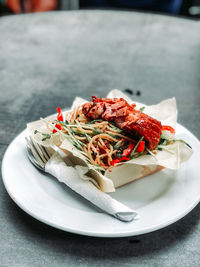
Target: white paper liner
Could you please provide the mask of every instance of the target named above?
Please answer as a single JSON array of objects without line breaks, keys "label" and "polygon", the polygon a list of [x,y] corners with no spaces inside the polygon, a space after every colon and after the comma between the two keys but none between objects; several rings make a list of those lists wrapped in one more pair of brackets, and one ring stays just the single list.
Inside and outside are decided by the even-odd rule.
[{"label": "white paper liner", "polygon": [[131,221],[137,216],[137,212],[129,208],[123,204],[117,201],[98,189],[94,184],[90,182],[90,179],[84,174],[87,172],[87,168],[84,168],[78,165],[74,167],[68,166],[66,164],[63,160],[58,153],[54,153],[54,154],[47,163],[45,167],[45,171],[49,173],[58,179],[58,181],[63,183],[69,187],[74,191],[104,211],[123,221],[127,222]]},{"label": "white paper liner", "polygon": [[[134,159],[121,163],[114,167],[104,175],[101,174],[93,168],[93,167],[79,151],[65,138],[58,133],[55,133],[52,138],[45,141],[41,141],[42,137],[40,134],[34,134],[35,129],[45,133],[49,133],[49,129],[46,129],[46,125],[42,120],[30,123],[27,126],[28,134],[32,136],[37,142],[49,147],[58,146],[67,153],[74,165],[80,165],[84,167],[87,166],[90,171],[88,175],[90,175],[94,184],[98,184],[99,188],[104,192],[111,192],[115,191],[115,188],[122,185],[159,170],[163,167],[171,169],[178,169],[181,163],[189,159],[192,154],[192,151],[185,143],[178,141],[164,147],[162,151],[158,151],[154,156],[150,155],[144,155]],[[168,125],[174,128],[176,127],[177,115],[177,110],[175,98],[165,100],[155,105],[149,106],[133,101],[120,91],[116,89],[110,92],[107,97],[112,98],[124,98],[130,103],[136,103],[136,109],[138,109],[145,106],[144,112],[158,120],[161,121],[162,125]],[[72,105],[72,109],[88,101],[81,98],[76,97]],[[57,114],[53,115],[46,119],[56,119]],[[116,181],[116,176],[118,177]]]}]

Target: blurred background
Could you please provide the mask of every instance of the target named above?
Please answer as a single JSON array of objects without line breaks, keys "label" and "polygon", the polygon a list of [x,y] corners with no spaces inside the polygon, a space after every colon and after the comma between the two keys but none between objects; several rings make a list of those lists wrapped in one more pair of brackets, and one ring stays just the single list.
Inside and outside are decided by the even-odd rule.
[{"label": "blurred background", "polygon": [[0,16],[16,14],[25,13],[38,12],[42,12],[56,10],[66,10],[89,9],[108,9],[133,10],[151,12],[162,13],[171,15],[182,16],[186,17],[190,19],[200,19],[200,0],[0,0]]}]

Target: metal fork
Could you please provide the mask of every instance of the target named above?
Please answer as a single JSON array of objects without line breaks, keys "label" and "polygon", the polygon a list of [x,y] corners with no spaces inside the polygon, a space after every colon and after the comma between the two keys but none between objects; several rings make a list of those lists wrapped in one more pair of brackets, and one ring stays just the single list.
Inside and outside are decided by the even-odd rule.
[{"label": "metal fork", "polygon": [[26,142],[27,146],[27,154],[29,159],[32,163],[34,165],[40,170],[45,172],[45,166],[49,159],[50,159],[50,155],[49,154],[44,146],[40,145],[34,141],[31,137],[30,135],[28,139],[28,137],[25,137]]},{"label": "metal fork", "polygon": [[[45,147],[37,143],[30,137],[25,137],[27,146],[28,157],[32,164],[42,171],[47,172],[56,177],[59,181],[64,183],[74,191],[91,202],[95,205],[109,214],[120,220],[125,222],[129,222],[133,220],[137,216],[137,212],[127,207],[123,204],[112,198],[108,195],[99,190],[97,187],[86,178],[83,179],[79,177],[78,166],[72,167],[66,165],[63,160],[61,156],[57,153],[51,156]],[[58,165],[58,163],[62,171],[61,175],[56,172],[55,169]]]}]

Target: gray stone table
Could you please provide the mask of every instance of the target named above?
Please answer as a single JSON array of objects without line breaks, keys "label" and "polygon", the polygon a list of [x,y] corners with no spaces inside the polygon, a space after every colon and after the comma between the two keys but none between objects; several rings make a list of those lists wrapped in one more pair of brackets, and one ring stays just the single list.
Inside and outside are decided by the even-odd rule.
[{"label": "gray stone table", "polygon": [[[88,98],[92,95],[103,96],[112,88],[126,89],[131,88],[134,93],[133,97],[137,100],[149,104],[153,104],[163,99],[174,96],[177,98],[179,113],[178,121],[189,129],[199,138],[200,130],[200,23],[184,19],[157,15],[128,12],[106,11],[77,11],[75,12],[64,12],[42,13],[4,17],[0,18],[0,160],[2,160],[5,150],[14,137],[24,129],[27,122],[52,113],[57,106],[68,107],[76,95]],[[86,237],[57,230],[34,219],[21,210],[9,197],[1,180],[0,189],[0,266],[123,266],[199,266],[200,256],[200,209],[199,205],[183,219],[161,230],[141,236],[111,239]],[[137,96],[137,91],[142,93]]]}]

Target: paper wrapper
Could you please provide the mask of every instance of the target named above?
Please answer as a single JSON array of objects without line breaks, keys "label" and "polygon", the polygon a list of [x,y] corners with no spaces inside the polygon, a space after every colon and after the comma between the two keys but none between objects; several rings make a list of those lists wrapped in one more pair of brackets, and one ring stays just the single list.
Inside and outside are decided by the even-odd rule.
[{"label": "paper wrapper", "polygon": [[90,180],[85,174],[87,171],[87,167],[84,167],[77,165],[75,167],[67,166],[63,160],[58,153],[54,153],[53,155],[47,163],[45,167],[45,171],[57,178],[59,182],[63,183],[80,195],[104,211],[108,213],[122,221],[129,222],[135,219],[140,217],[137,216],[137,212],[129,208],[123,204],[116,200],[112,198],[107,194],[99,190],[94,184],[90,182]]},{"label": "paper wrapper", "polygon": [[[46,124],[42,120],[29,123],[27,125],[28,134],[32,136],[35,140],[37,142],[53,149],[57,146],[65,152],[67,156],[74,165],[74,166],[79,165],[85,167],[87,166],[89,170],[87,174],[90,180],[103,192],[113,192],[118,187],[157,171],[161,170],[162,168],[177,169],[179,168],[181,163],[189,159],[192,154],[192,150],[184,143],[180,141],[177,141],[172,144],[166,146],[165,150],[159,151],[154,156],[150,155],[143,155],[137,158],[121,163],[111,168],[111,172],[106,170],[105,176],[101,174],[93,168],[93,167],[77,149],[65,138],[58,133],[55,133],[52,138],[48,139],[45,141],[41,141],[42,137],[40,134],[34,134],[35,129],[43,133],[52,133],[46,128]],[[176,127],[177,117],[177,110],[175,98],[165,100],[155,105],[149,106],[133,101],[120,91],[118,90],[112,90],[107,97],[110,98],[124,98],[130,103],[136,103],[136,109],[140,109],[141,107],[145,107],[144,112],[145,113],[162,122],[162,125],[168,125],[174,128]],[[78,97],[73,102],[71,110],[88,101]],[[46,118],[48,120],[56,119],[56,114]],[[68,110],[62,114],[66,116]]]}]

